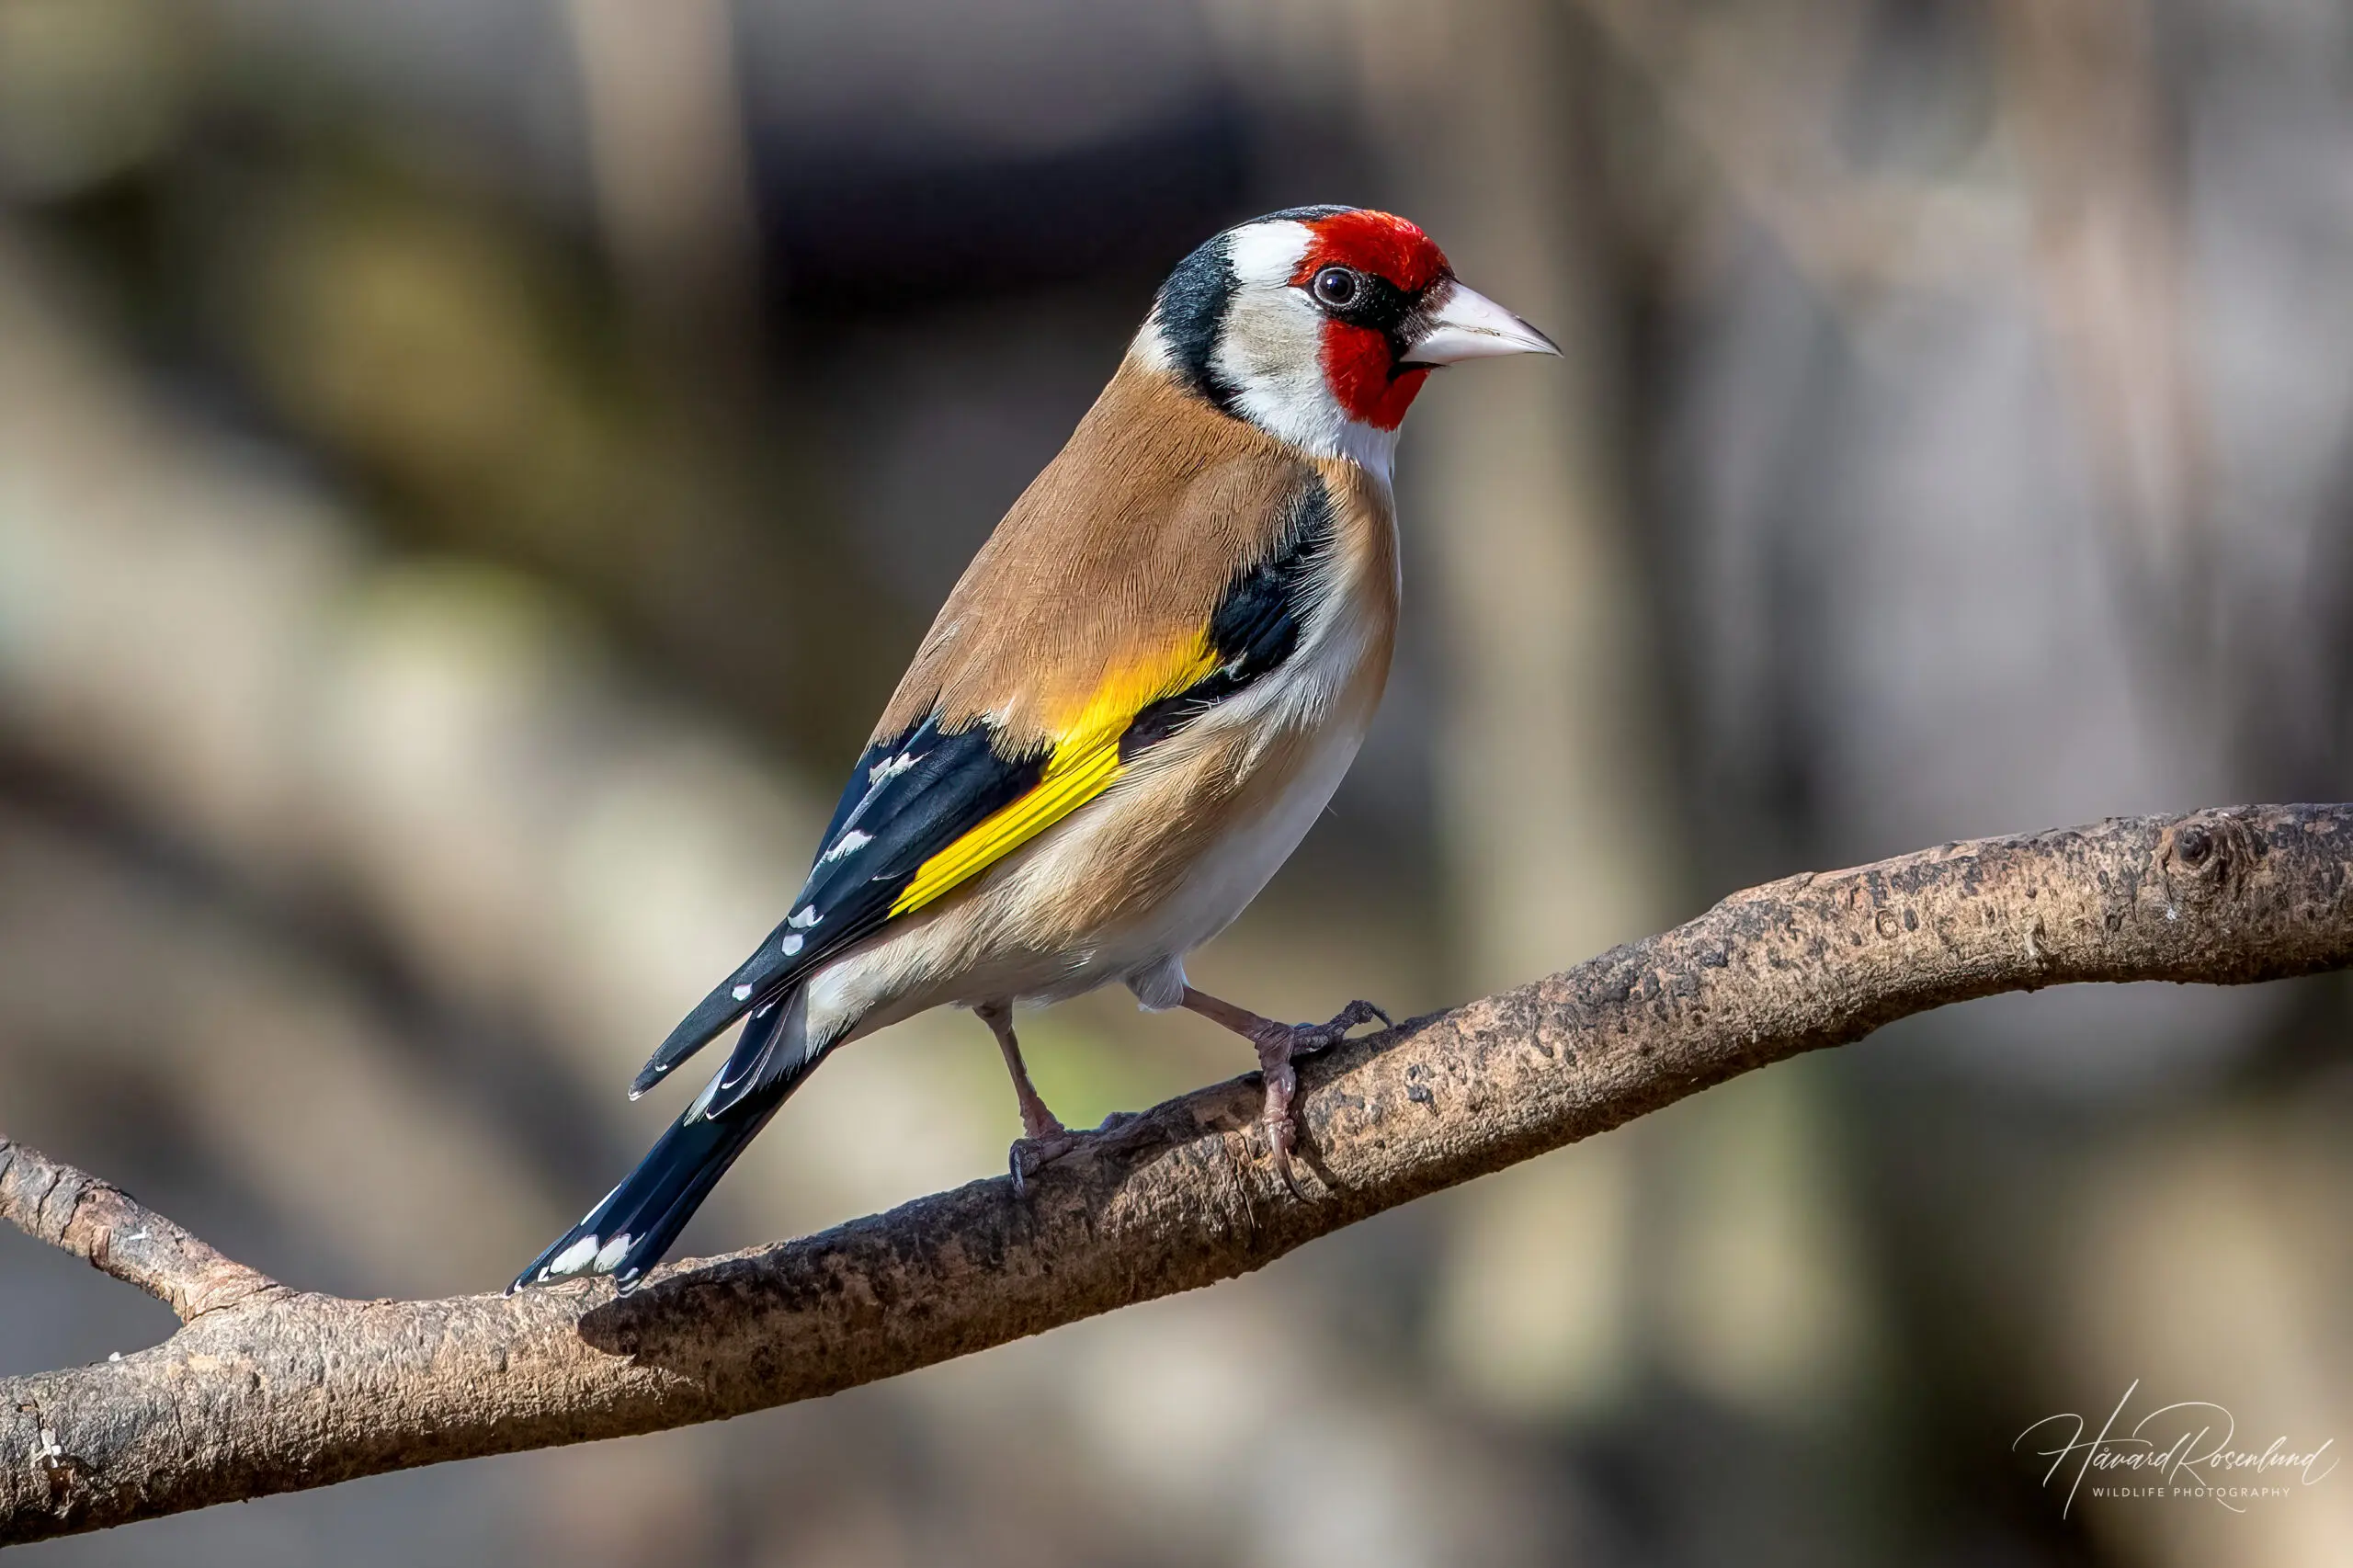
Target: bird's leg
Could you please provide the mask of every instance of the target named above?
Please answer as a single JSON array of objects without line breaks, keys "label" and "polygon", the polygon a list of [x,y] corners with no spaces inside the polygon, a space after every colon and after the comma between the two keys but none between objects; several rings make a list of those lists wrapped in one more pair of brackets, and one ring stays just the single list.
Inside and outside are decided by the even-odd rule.
[{"label": "bird's leg", "polygon": [[1263,1120],[1270,1142],[1288,1176],[1289,1157],[1296,1142],[1296,1126],[1290,1110],[1297,1085],[1293,1058],[1324,1050],[1344,1039],[1350,1028],[1376,1020],[1386,1026],[1392,1021],[1381,1008],[1364,1000],[1352,1001],[1328,1023],[1321,1025],[1290,1025],[1270,1019],[1187,985],[1181,1005],[1250,1040],[1257,1052],[1265,1085]]},{"label": "bird's leg", "polygon": [[1026,1136],[1040,1141],[1065,1133],[1066,1130],[1037,1093],[1029,1076],[1012,1023],[1010,1004],[1000,1002],[978,1006],[972,1010],[991,1028],[998,1043],[1014,1085]]},{"label": "bird's leg", "polygon": [[1029,1176],[1074,1149],[1076,1140],[1044,1103],[1029,1079],[1012,1024],[1011,1003],[1000,1001],[976,1006],[972,1010],[992,1030],[1002,1051],[1016,1094],[1025,1135],[1012,1145],[1008,1158],[1010,1173],[1017,1192]]}]

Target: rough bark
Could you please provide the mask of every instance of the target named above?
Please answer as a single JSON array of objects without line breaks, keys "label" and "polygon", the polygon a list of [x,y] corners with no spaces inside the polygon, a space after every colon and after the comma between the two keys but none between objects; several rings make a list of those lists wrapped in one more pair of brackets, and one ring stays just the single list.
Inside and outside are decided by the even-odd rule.
[{"label": "rough bark", "polygon": [[0,1382],[0,1543],[29,1540],[432,1462],[665,1428],[822,1395],[1258,1267],[1313,1238],[1403,1202],[1608,1129],[1753,1067],[1860,1038],[1894,1018],[1973,996],[2076,982],[2252,983],[2353,964],[2353,806],[2242,807],[1946,846],[1852,870],[1801,876],[1734,895],[1690,923],[1542,981],[1334,1049],[1302,1071],[1302,1176],[1288,1184],[1253,1130],[1256,1080],[1241,1078],[1165,1104],[1048,1170],[1017,1198],[1004,1178],[978,1181],[814,1236],[664,1270],[627,1299],[598,1284],[429,1301],[356,1301],[301,1292],[241,1268],[108,1187],[0,1142],[0,1214],[171,1301],[185,1325],[163,1345],[109,1362]]}]

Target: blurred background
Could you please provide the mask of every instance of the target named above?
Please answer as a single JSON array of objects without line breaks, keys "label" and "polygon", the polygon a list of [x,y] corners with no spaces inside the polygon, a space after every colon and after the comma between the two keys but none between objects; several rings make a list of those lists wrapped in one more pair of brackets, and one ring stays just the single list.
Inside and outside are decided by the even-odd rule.
[{"label": "blurred background", "polygon": [[[1357,994],[1420,1012],[1557,969],[1769,876],[2105,814],[2353,792],[2353,13],[2339,0],[0,0],[0,1129],[108,1177],[281,1279],[363,1297],[493,1290],[635,1158],[673,1108],[621,1097],[644,1051],[777,919],[866,727],[966,557],[1088,404],[1172,262],[1222,224],[1307,200],[1390,206],[1425,223],[1470,280],[1552,330],[1569,356],[1440,378],[1400,454],[1409,618],[1387,710],[1333,812],[1196,976],[1276,1015],[1320,1018]],[[1256,1276],[829,1400],[709,1428],[417,1472],[26,1550],[33,1564],[2341,1564],[2353,1561],[2353,1478],[2249,1507],[2063,1500],[2011,1441],[2052,1412],[2209,1399],[2264,1440],[2353,1442],[2353,1165],[2345,987],[2324,982],[2251,992],[2062,992],[1967,1006],[1734,1083],[1611,1135],[1351,1230]],[[821,1226],[999,1169],[1017,1120],[985,1029],[939,1015],[836,1057],[756,1147],[686,1238],[706,1253]],[[1122,994],[1024,1024],[1042,1091],[1074,1123],[1242,1071],[1245,1054],[1198,1019],[1138,1016]],[[163,1337],[161,1308],[11,1232],[0,1234],[0,1374],[98,1358]]]}]

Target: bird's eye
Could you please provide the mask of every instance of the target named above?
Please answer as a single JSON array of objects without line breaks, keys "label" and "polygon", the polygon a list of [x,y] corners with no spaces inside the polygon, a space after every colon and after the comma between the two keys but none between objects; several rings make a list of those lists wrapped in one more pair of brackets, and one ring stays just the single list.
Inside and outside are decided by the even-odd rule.
[{"label": "bird's eye", "polygon": [[1346,267],[1335,266],[1324,267],[1314,275],[1311,286],[1313,295],[1319,303],[1333,309],[1345,309],[1356,302],[1363,292],[1363,281],[1359,275]]}]

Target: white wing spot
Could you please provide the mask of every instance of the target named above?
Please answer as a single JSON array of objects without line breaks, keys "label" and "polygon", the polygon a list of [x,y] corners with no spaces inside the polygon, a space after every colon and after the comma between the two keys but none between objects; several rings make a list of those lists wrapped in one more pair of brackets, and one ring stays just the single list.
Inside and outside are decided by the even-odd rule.
[{"label": "white wing spot", "polygon": [[904,752],[877,765],[870,770],[870,785],[878,785],[908,770],[921,758],[910,752]]},{"label": "white wing spot", "polygon": [[733,998],[737,1001],[746,1000],[752,993],[752,986],[747,983],[738,984],[733,987],[731,994]]},{"label": "white wing spot", "polygon": [[592,1263],[597,1256],[598,1238],[591,1233],[581,1238],[556,1256],[546,1267],[550,1275],[571,1275],[578,1273]]},{"label": "white wing spot", "polygon": [[846,833],[822,858],[824,863],[835,862],[859,849],[871,841],[871,835],[860,831],[853,830]]},{"label": "white wing spot", "polygon": [[804,930],[814,926],[822,918],[814,909],[813,905],[804,905],[790,916],[788,925],[793,928]]},{"label": "white wing spot", "polygon": [[786,936],[779,944],[779,949],[782,955],[789,957],[796,954],[802,949],[804,942],[803,937],[796,933]]}]

